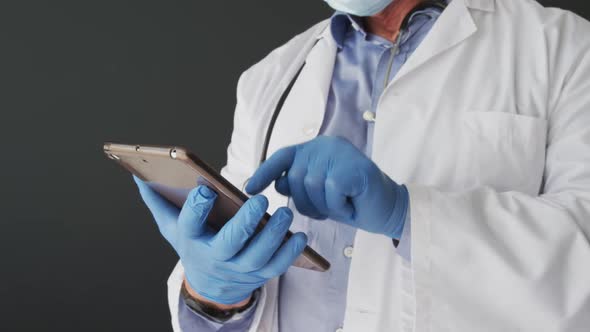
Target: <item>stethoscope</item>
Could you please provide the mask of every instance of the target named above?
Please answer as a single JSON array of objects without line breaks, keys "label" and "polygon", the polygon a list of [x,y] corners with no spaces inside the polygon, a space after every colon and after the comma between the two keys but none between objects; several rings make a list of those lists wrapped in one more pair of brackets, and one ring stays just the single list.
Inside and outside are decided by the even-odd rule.
[{"label": "stethoscope", "polygon": [[[391,49],[391,56],[389,61],[388,70],[386,74],[384,84],[387,85],[391,74],[391,70],[395,56],[399,48],[401,41],[401,39],[407,29],[409,23],[412,16],[415,12],[421,11],[433,7],[444,11],[448,5],[447,1],[441,0],[423,1],[411,10],[406,16],[402,22],[401,27],[394,45]],[[277,120],[287,98],[306,64],[305,61],[291,80],[287,87],[282,94],[274,110],[268,127],[266,133],[262,151],[259,162],[261,164],[266,160],[271,137]],[[315,44],[311,48],[309,52],[314,48]]]}]

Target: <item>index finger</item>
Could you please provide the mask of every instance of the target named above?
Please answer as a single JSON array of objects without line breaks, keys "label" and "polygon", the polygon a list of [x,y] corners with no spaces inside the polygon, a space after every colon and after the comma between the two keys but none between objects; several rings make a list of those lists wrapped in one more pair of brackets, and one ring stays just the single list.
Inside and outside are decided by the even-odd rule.
[{"label": "index finger", "polygon": [[288,171],[291,167],[294,161],[296,153],[296,146],[290,146],[292,147],[283,148],[276,152],[267,160],[261,165],[250,179],[245,189],[248,194],[253,195],[260,193],[274,181],[282,176],[284,172]]}]

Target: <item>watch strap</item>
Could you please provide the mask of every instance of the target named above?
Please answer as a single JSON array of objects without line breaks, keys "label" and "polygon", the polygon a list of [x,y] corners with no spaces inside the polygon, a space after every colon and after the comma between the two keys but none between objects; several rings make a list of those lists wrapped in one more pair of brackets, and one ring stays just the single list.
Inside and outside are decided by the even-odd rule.
[{"label": "watch strap", "polygon": [[247,304],[241,307],[223,310],[207,304],[191,296],[186,287],[185,283],[183,281],[181,289],[181,294],[184,299],[185,304],[193,311],[216,323],[225,323],[245,312],[252,307],[255,302],[256,304],[260,291],[260,289],[255,290],[252,295],[251,298]]}]

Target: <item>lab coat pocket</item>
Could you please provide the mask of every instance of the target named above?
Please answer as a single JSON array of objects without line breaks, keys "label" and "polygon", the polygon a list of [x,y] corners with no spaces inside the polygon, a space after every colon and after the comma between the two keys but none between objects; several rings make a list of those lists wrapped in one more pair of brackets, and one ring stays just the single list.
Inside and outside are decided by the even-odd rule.
[{"label": "lab coat pocket", "polygon": [[468,177],[472,181],[471,186],[489,186],[501,192],[506,191],[518,191],[530,194],[538,194],[541,187],[545,163],[547,124],[547,120],[512,113],[498,112],[466,112],[463,123],[465,144],[469,151],[467,155],[471,158]]}]

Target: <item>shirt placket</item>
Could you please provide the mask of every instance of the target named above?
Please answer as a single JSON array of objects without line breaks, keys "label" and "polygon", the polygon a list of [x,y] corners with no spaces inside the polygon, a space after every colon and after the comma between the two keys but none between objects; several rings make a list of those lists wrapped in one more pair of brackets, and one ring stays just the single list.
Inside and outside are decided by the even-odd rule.
[{"label": "shirt placket", "polygon": [[400,38],[400,45],[388,42],[373,42],[379,44],[383,49],[380,55],[377,67],[373,76],[372,91],[370,99],[371,106],[369,110],[362,115],[367,124],[366,155],[371,156],[372,152],[374,127],[377,116],[377,108],[379,100],[388,83],[391,81],[397,72],[400,65],[399,57],[402,44]]}]

